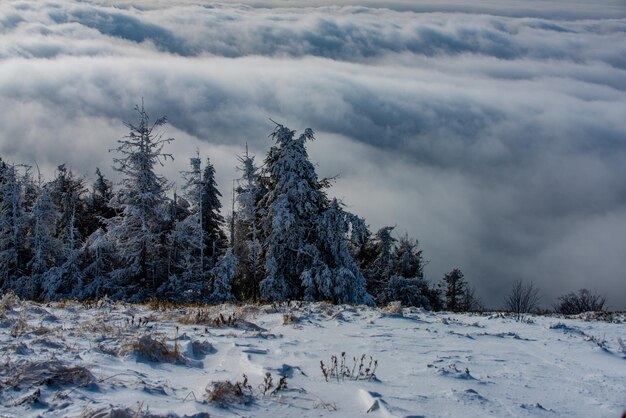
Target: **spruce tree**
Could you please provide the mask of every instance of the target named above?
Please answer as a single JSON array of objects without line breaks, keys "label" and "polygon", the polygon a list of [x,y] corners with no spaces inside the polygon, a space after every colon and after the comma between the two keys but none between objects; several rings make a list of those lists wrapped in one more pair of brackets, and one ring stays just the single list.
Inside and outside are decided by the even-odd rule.
[{"label": "spruce tree", "polygon": [[206,268],[212,268],[225,252],[228,247],[228,240],[222,228],[224,224],[224,217],[219,213],[222,206],[220,200],[221,194],[217,188],[217,184],[215,178],[215,170],[208,157],[207,158],[202,177],[201,189],[201,211],[202,227],[204,232],[205,252],[209,264]]},{"label": "spruce tree", "polygon": [[238,168],[242,174],[236,189],[237,212],[235,213],[234,232],[235,241],[232,245],[234,255],[239,259],[239,270],[237,278],[233,286],[235,294],[242,300],[259,300],[259,283],[263,274],[262,263],[262,250],[259,227],[260,211],[257,205],[263,195],[263,188],[260,183],[258,169],[254,162],[254,157],[249,154],[246,146],[246,152],[244,156],[238,158],[241,164]]},{"label": "spruce tree", "polygon": [[63,165],[58,166],[56,178],[47,185],[53,202],[58,212],[56,232],[56,237],[60,245],[58,268],[48,276],[45,285],[46,293],[43,298],[52,299],[63,297],[77,296],[81,292],[83,284],[83,274],[80,262],[83,235],[87,233],[89,221],[84,196],[86,190],[83,179],[77,177]]},{"label": "spruce tree", "polygon": [[88,237],[82,248],[84,271],[84,286],[79,298],[100,298],[108,294],[115,293],[115,288],[111,286],[109,279],[109,274],[114,268],[116,249],[113,242],[108,239],[104,228],[99,228]]},{"label": "spruce tree", "polygon": [[102,173],[99,168],[96,168],[96,179],[92,186],[91,194],[87,200],[88,224],[86,228],[86,236],[88,236],[96,230],[105,226],[106,224],[106,220],[114,216],[115,212],[110,206],[111,199],[113,198],[113,190],[111,181],[106,178]]},{"label": "spruce tree", "polygon": [[59,273],[57,267],[62,257],[60,243],[56,237],[56,229],[58,220],[60,216],[54,203],[47,185],[41,185],[41,179],[38,195],[35,201],[32,213],[33,223],[32,230],[28,238],[32,256],[28,264],[30,271],[30,277],[28,281],[28,298],[57,299]]},{"label": "spruce tree", "polygon": [[445,309],[455,312],[463,311],[463,304],[467,286],[467,283],[461,270],[457,268],[455,268],[444,276],[442,280],[441,286],[443,289],[443,293],[445,300]]},{"label": "spruce tree", "polygon": [[344,211],[337,200],[333,199],[326,210],[324,210],[316,224],[316,247],[309,246],[309,250],[315,255],[312,268],[303,272],[305,290],[304,295],[307,300],[330,300],[336,303],[347,303],[368,304],[373,302],[372,297],[366,292],[366,281],[352,255],[349,250],[349,234],[354,216]]},{"label": "spruce tree", "polygon": [[338,201],[329,201],[324,191],[330,183],[326,180],[319,181],[313,165],[309,161],[305,143],[314,139],[312,130],[308,129],[296,139],[295,132],[279,124],[271,135],[276,144],[271,148],[265,161],[264,180],[267,191],[258,204],[265,215],[261,224],[265,254],[265,277],[260,284],[261,299],[272,300],[283,300],[293,298],[305,298],[311,300],[325,299],[343,303],[372,303],[372,298],[366,291],[364,278],[350,251],[350,238],[361,234],[364,224],[361,220],[342,210]]},{"label": "spruce tree", "polygon": [[407,235],[403,235],[398,241],[393,252],[393,258],[394,274],[400,276],[408,278],[423,279],[424,275],[423,269],[425,264],[423,258],[422,251],[419,247],[419,241],[412,239]]},{"label": "spruce tree", "polygon": [[212,303],[233,302],[235,298],[232,292],[233,281],[237,273],[237,267],[238,261],[230,249],[228,249],[223,258],[222,258],[211,271],[212,283],[212,292],[209,299]]},{"label": "spruce tree", "polygon": [[21,295],[28,294],[27,290],[19,288],[18,279],[25,274],[26,261],[24,258],[27,218],[24,208],[23,197],[23,180],[15,165],[6,165],[3,161],[0,167],[0,255],[0,289],[12,288],[15,292]]},{"label": "spruce tree", "polygon": [[[410,306],[417,306],[427,308],[432,308],[431,303],[431,290],[429,284],[424,280],[423,273],[424,261],[423,263],[422,253],[417,240],[410,239],[407,234],[395,242],[392,254],[392,262],[387,265],[392,265],[391,275],[382,285],[381,292],[378,299],[380,303],[385,303],[393,301],[400,301],[403,305]],[[435,306],[439,306],[437,302],[433,301]]]},{"label": "spruce tree", "polygon": [[386,226],[379,229],[369,243],[366,244],[366,249],[362,250],[367,257],[362,265],[364,269],[367,282],[367,288],[369,293],[375,297],[378,302],[382,301],[382,296],[387,284],[394,273],[395,268],[394,251],[397,240],[390,234],[395,227],[390,226]]},{"label": "spruce tree", "polygon": [[260,295],[262,300],[283,300],[303,297],[302,273],[312,266],[315,255],[310,252],[309,247],[315,248],[315,225],[326,204],[325,197],[321,190],[315,170],[308,158],[305,143],[313,138],[313,130],[307,129],[299,138],[294,138],[295,132],[281,125],[277,125],[271,137],[276,143],[270,150],[266,159],[264,172],[267,192],[259,204],[266,214],[261,225],[264,237],[265,278],[260,282]]},{"label": "spruce tree", "polygon": [[112,271],[111,276],[125,295],[134,300],[142,300],[155,293],[166,275],[167,268],[164,264],[164,245],[163,228],[166,218],[166,180],[155,172],[155,165],[162,165],[168,158],[173,159],[171,155],[163,152],[163,147],[174,139],[164,137],[156,130],[166,124],[166,117],[161,117],[151,124],[143,105],[135,108],[139,120],[135,123],[125,122],[131,132],[119,141],[116,150],[118,157],[114,158],[115,169],[123,175],[120,189],[112,200],[112,207],[117,211],[117,215],[107,220],[107,239],[116,243],[119,265]]},{"label": "spruce tree", "polygon": [[174,198],[174,207],[183,206],[176,201],[180,201],[185,203],[184,215],[182,209],[171,215],[174,219],[174,226],[168,237],[170,264],[168,281],[160,290],[160,294],[169,299],[179,302],[188,302],[200,299],[206,292],[208,285],[206,274],[207,261],[204,236],[205,232],[202,227],[201,218],[203,200],[202,195],[204,191],[201,167],[201,160],[198,156],[190,159],[191,170],[182,173],[185,182],[182,188],[184,195],[184,199]]},{"label": "spruce tree", "polygon": [[65,163],[57,167],[56,177],[50,182],[48,186],[51,197],[59,213],[56,236],[64,245],[69,245],[69,240],[77,241],[88,235],[88,223],[86,209],[85,193],[87,192],[84,180],[74,175],[72,171],[66,168]]}]

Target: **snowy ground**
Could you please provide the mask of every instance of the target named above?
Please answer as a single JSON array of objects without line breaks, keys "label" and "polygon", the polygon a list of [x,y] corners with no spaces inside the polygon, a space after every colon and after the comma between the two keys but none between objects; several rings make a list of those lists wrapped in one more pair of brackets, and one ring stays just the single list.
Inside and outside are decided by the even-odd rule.
[{"label": "snowy ground", "polygon": [[[462,416],[542,416],[619,417],[626,409],[626,347],[626,327],[623,314],[612,318],[614,322],[552,317],[532,317],[524,323],[501,315],[460,315],[404,309],[401,315],[370,308],[306,304],[296,307],[217,306],[204,309],[155,309],[106,301],[90,308],[77,303],[43,305],[4,299],[0,304],[0,417],[47,416],[190,416],[203,413],[219,417],[243,416],[354,417],[369,416],[375,417]],[[370,355],[378,362],[374,378],[364,376],[357,380],[331,377],[327,383],[321,371],[320,361],[330,365],[332,355],[340,356],[345,351],[348,373],[359,374],[352,357],[366,355],[362,372],[369,365]],[[207,402],[212,381],[242,381],[245,373],[251,388],[244,388],[225,404]],[[263,383],[267,372],[272,374],[274,386],[264,394]],[[271,393],[282,375],[287,376],[287,388]]]}]

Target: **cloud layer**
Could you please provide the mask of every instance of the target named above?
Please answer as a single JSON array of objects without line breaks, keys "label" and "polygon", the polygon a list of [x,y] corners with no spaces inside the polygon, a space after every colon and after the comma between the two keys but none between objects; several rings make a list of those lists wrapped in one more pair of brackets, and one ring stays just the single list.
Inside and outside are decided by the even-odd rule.
[{"label": "cloud layer", "polygon": [[449,2],[412,2],[368,3],[369,7],[320,2],[308,8],[286,7],[281,1],[242,5],[203,6],[192,2],[129,1],[112,8],[103,2],[2,2],[0,11],[0,155],[10,160],[38,163],[47,170],[63,161],[89,176],[97,166],[110,168],[110,149],[125,132],[121,121],[132,117],[132,106],[143,97],[152,116],[166,114],[170,121],[167,134],[178,138],[173,150],[178,159],[164,170],[174,180],[196,147],[214,159],[225,196],[236,173],[233,166],[245,143],[260,154],[268,147],[269,116],[295,129],[314,128],[319,139],[310,146],[321,175],[342,174],[333,191],[375,228],[389,223],[419,238],[430,261],[426,274],[434,280],[459,265],[488,305],[498,307],[513,279],[534,280],[544,292],[547,306],[561,293],[585,286],[607,294],[612,308],[626,308],[624,301],[611,295],[626,294],[626,126],[626,7],[611,1],[592,10],[583,3],[541,2],[530,12],[522,2],[475,3],[472,8]]}]

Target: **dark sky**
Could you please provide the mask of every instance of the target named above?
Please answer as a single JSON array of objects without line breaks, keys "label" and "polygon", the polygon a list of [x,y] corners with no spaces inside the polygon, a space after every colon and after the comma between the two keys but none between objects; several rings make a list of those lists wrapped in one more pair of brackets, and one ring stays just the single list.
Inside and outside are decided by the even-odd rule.
[{"label": "dark sky", "polygon": [[470,2],[370,1],[357,6],[347,2],[252,1],[247,5],[210,5],[206,2],[160,0],[109,2],[100,1],[0,2],[0,156],[13,162],[38,163],[48,174],[62,161],[91,179],[96,165],[112,176],[110,148],[126,133],[121,121],[133,117],[132,107],[143,98],[152,116],[168,115],[167,135],[177,138],[171,149],[177,160],[162,169],[173,182],[197,148],[214,161],[227,207],[236,160],[247,142],[261,161],[272,126],[269,117],[299,131],[311,126],[318,138],[309,148],[321,176],[341,174],[331,194],[343,199],[351,211],[365,217],[373,229],[388,224],[419,239],[429,263],[425,273],[430,280],[439,280],[445,272],[460,266],[487,306],[498,307],[514,279],[533,280],[542,291],[544,306],[550,306],[558,295],[584,286],[607,295],[610,309],[626,309],[626,176],[626,4],[622,1],[496,1]]}]

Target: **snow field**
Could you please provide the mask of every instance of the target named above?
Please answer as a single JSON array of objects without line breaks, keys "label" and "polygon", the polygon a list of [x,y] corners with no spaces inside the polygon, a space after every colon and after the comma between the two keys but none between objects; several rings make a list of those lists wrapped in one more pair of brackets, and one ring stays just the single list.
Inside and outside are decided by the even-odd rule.
[{"label": "snow field", "polygon": [[[107,416],[112,411],[129,416],[204,416],[304,417],[531,416],[615,417],[626,411],[626,355],[622,341],[626,339],[624,315],[613,315],[612,322],[547,316],[531,316],[521,323],[501,314],[464,314],[434,313],[416,309],[402,309],[400,314],[376,308],[318,303],[253,306],[218,305],[199,308],[184,307],[156,310],[146,305],[134,305],[103,300],[90,306],[75,302],[40,304],[4,298],[0,307],[1,381],[0,416],[15,417],[88,417]],[[247,397],[236,397],[228,404],[207,403],[212,381],[242,382],[244,373],[248,379]],[[326,382],[319,361],[330,367],[332,355],[340,360],[343,352],[348,376],[330,376]],[[378,361],[374,376],[355,378],[362,354],[366,368],[371,359]],[[287,377],[287,387],[272,394],[282,375]],[[273,379],[273,390],[263,390],[267,372]]]}]

